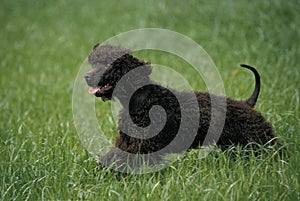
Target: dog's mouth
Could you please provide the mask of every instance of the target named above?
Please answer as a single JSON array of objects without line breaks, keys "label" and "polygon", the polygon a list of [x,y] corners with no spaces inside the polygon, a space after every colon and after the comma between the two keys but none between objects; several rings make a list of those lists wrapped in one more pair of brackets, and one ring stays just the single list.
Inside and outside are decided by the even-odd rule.
[{"label": "dog's mouth", "polygon": [[92,87],[87,91],[91,94],[97,94],[95,93],[101,94],[111,89],[112,87],[111,85],[107,84],[103,86],[98,86]]}]

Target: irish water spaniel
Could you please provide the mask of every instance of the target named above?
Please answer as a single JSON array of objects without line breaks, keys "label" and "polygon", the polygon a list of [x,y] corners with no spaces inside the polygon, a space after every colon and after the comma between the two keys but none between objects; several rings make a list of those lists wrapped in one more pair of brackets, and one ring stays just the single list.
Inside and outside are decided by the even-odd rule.
[{"label": "irish water spaniel", "polygon": [[[100,160],[100,163],[108,165],[114,162],[120,166],[128,161],[128,153],[134,154],[147,155],[150,162],[155,163],[164,155],[168,153],[178,153],[204,145],[215,144],[221,147],[226,147],[234,145],[238,145],[243,147],[250,143],[262,145],[276,143],[273,129],[271,124],[258,112],[253,109],[258,97],[260,89],[260,77],[257,71],[253,67],[242,64],[241,66],[250,70],[254,73],[256,81],[254,92],[249,99],[242,101],[234,100],[230,98],[218,96],[207,93],[195,91],[178,91],[164,87],[152,81],[149,76],[152,68],[150,64],[136,58],[130,54],[130,51],[124,48],[107,45],[100,45],[96,44],[87,60],[92,66],[92,70],[85,75],[86,82],[90,86],[89,93],[102,98],[103,101],[118,99],[123,106],[118,123],[119,129],[119,133],[116,138],[115,147]],[[155,111],[150,111],[157,106],[164,109]],[[221,114],[225,114],[223,123],[222,121]],[[117,83],[123,78],[122,84]],[[178,138],[177,133],[182,133]],[[195,100],[197,104],[193,104],[193,100]],[[210,128],[210,135],[207,134]],[[194,126],[196,129],[193,133]],[[180,104],[178,99],[181,99]],[[217,134],[219,130],[220,135]]]}]

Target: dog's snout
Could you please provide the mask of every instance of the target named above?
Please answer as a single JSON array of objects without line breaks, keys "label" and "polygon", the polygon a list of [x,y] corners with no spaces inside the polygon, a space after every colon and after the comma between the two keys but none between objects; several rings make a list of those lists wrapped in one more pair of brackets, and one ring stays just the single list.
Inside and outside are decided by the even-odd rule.
[{"label": "dog's snout", "polygon": [[96,69],[93,69],[88,72],[84,75],[84,78],[88,85],[91,86],[97,86],[99,82],[100,78],[101,72],[100,70],[95,68]]}]

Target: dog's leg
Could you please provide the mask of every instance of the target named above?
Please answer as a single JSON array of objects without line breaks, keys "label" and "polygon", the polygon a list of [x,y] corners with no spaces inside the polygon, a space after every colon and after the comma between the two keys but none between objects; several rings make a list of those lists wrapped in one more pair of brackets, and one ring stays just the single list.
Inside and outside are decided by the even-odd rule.
[{"label": "dog's leg", "polygon": [[[132,143],[131,145],[126,143],[127,140],[121,140],[121,136],[119,134],[116,138],[116,147],[113,148],[100,159],[99,164],[102,168],[103,166],[108,167],[114,169],[118,171],[127,172],[130,170],[138,169],[142,166],[145,165],[152,166],[156,165],[160,163],[163,157],[155,153],[147,153],[149,152],[144,153],[140,150],[146,150],[149,148],[147,147],[142,147],[146,145],[142,143],[142,141],[138,143],[136,142]],[[139,146],[136,145],[139,144]]]}]

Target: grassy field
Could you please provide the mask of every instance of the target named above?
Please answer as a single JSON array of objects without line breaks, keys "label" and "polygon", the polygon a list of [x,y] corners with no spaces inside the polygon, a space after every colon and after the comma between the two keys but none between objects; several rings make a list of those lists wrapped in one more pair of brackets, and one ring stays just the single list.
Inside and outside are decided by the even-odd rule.
[{"label": "grassy field", "polygon": [[[0,5],[0,75],[1,79],[0,124],[0,200],[225,200],[300,200],[300,136],[299,94],[300,82],[300,28],[300,4],[299,0],[211,1],[130,1],[81,1],[77,0],[49,1],[1,0]],[[279,160],[270,152],[259,158],[252,156],[245,158],[242,153],[233,159],[218,150],[204,159],[199,160],[197,151],[188,152],[181,160],[169,167],[158,172],[142,175],[122,175],[106,170],[97,171],[97,163],[87,152],[79,139],[73,122],[72,111],[72,94],[73,84],[80,66],[91,50],[93,45],[122,32],[145,27],[165,28],[184,34],[201,44],[215,62],[223,79],[227,95],[241,100],[249,96],[253,87],[253,77],[249,72],[238,68],[238,64],[246,63],[257,67],[262,76],[262,90],[256,109],[262,112],[266,118],[272,122],[278,135],[287,148],[290,157]],[[171,66],[194,83],[196,88],[206,90],[193,74],[182,63],[154,53],[150,56],[152,62]],[[106,121],[110,113],[109,103],[97,103],[99,121],[108,126],[103,128],[108,137],[114,136],[117,128]]]}]

